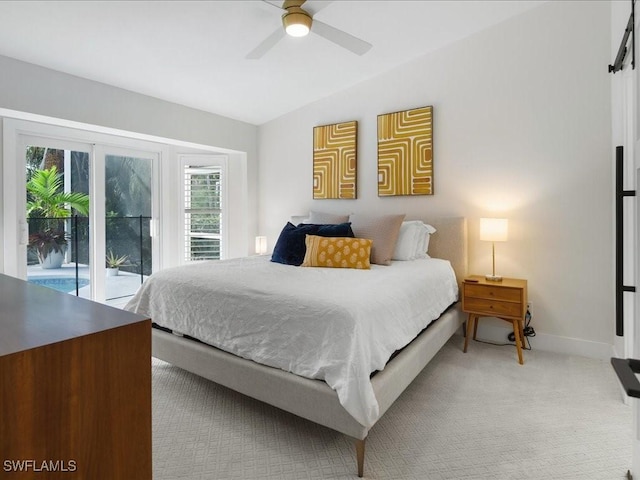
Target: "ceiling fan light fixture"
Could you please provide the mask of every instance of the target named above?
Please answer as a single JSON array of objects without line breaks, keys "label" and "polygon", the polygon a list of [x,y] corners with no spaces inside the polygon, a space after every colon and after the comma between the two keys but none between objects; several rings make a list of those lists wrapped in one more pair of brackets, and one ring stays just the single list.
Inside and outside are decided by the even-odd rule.
[{"label": "ceiling fan light fixture", "polygon": [[[279,28],[266,38],[244,57],[251,60],[259,59],[287,35],[298,37],[306,36],[313,26],[313,33],[357,55],[363,55],[371,49],[371,44],[348,33],[318,20],[314,20],[310,13],[301,8],[307,0],[284,0],[280,8],[271,0],[261,0],[266,4],[282,12],[281,17],[283,28]],[[323,5],[319,5],[315,9],[316,13]],[[325,5],[333,2],[317,2]]]},{"label": "ceiling fan light fixture", "polygon": [[296,37],[301,37],[305,36],[309,33],[313,19],[303,10],[295,7],[289,9],[288,13],[284,14],[282,18],[286,33],[291,36]]}]

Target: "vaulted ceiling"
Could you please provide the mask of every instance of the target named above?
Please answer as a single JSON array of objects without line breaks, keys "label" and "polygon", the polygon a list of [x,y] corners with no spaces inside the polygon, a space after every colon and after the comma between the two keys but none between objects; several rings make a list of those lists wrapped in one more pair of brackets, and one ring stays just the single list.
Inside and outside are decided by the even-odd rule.
[{"label": "vaulted ceiling", "polygon": [[315,34],[300,38],[284,37],[260,59],[250,60],[245,56],[282,25],[280,9],[263,1],[210,1],[0,1],[0,54],[81,77],[259,125],[307,104],[370,78],[544,3],[540,1],[421,1],[309,0],[302,6],[316,19],[374,45],[366,54],[359,56]]}]

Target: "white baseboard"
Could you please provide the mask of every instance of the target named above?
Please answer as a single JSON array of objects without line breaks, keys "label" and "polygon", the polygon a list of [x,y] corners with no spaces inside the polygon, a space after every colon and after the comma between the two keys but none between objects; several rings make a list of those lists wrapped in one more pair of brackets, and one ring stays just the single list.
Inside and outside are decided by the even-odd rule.
[{"label": "white baseboard", "polygon": [[[597,359],[608,360],[614,355],[613,345],[600,342],[596,342],[580,339],[552,335],[536,332],[536,337],[526,337],[530,343],[533,350],[539,350],[580,356]],[[481,321],[478,326],[477,335],[477,339],[497,343],[508,343],[507,335],[512,332],[512,328],[492,325],[488,322],[484,323]]]}]

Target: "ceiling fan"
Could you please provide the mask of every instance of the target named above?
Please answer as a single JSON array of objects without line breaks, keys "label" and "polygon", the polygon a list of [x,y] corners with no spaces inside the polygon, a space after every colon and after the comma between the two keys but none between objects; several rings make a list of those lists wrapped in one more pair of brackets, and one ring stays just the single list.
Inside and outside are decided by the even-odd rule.
[{"label": "ceiling fan", "polygon": [[[283,28],[279,28],[270,35],[246,56],[247,59],[259,59],[272,48],[287,34],[291,36],[306,36],[310,31],[358,55],[364,55],[373,45],[347,33],[313,18],[312,14],[302,8],[306,0],[285,0],[280,7],[266,0],[262,1],[284,12],[282,16]],[[324,6],[332,2],[325,2]]]}]

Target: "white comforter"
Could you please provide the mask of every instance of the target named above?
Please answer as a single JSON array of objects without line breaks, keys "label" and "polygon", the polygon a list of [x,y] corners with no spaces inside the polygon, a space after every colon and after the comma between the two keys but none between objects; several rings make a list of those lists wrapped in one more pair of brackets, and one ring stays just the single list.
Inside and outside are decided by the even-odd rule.
[{"label": "white comforter", "polygon": [[370,373],[383,369],[393,352],[403,347],[457,299],[458,289],[453,269],[448,261],[435,259],[395,262],[390,266],[372,265],[371,270],[296,267],[270,262],[266,255],[221,261],[213,261],[163,270],[151,276],[125,308],[151,317],[155,323],[193,337],[233,354],[306,377],[323,380],[335,390],[343,407],[363,426],[371,427],[379,417],[379,409],[370,381]]}]

